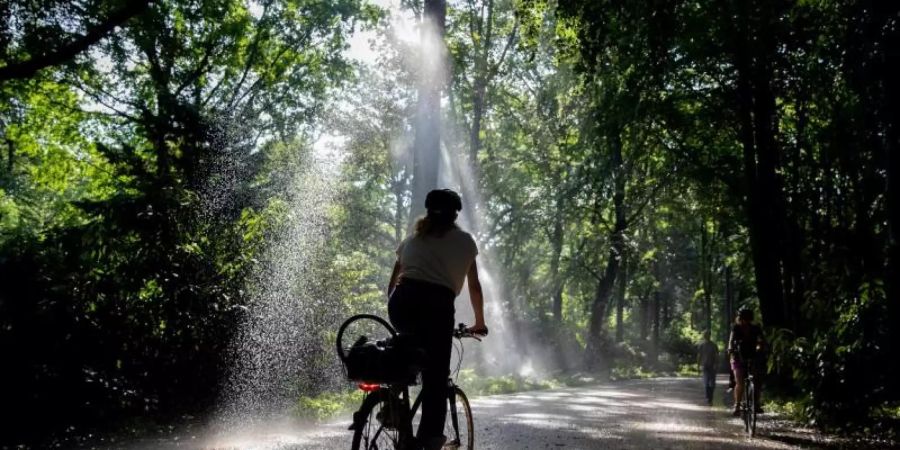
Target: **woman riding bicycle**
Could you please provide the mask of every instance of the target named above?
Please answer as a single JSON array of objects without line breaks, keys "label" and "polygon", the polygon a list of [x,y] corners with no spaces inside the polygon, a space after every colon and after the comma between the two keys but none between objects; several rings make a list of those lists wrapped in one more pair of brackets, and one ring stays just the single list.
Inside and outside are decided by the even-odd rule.
[{"label": "woman riding bicycle", "polygon": [[[759,406],[759,395],[761,391],[760,369],[764,362],[762,358],[765,342],[761,327],[753,323],[753,310],[743,307],[739,311],[732,329],[728,345],[728,353],[731,357],[731,367],[736,383],[734,391],[734,416],[740,416],[740,401],[743,397],[747,369],[751,370],[756,380],[755,403]],[[762,413],[761,409],[757,405],[757,413]]]},{"label": "woman riding bicycle", "polygon": [[407,335],[425,351],[426,358],[422,374],[422,417],[416,438],[424,450],[441,448],[446,439],[443,432],[447,406],[447,380],[449,376],[455,308],[453,302],[467,279],[470,297],[475,316],[475,323],[468,331],[477,334],[487,334],[483,312],[483,296],[475,261],[478,251],[472,236],[458,227],[455,222],[462,205],[460,196],[451,189],[429,191],[425,201],[426,215],[417,221],[413,235],[405,239],[397,250],[397,257],[388,287],[388,310],[391,323],[400,332]]}]

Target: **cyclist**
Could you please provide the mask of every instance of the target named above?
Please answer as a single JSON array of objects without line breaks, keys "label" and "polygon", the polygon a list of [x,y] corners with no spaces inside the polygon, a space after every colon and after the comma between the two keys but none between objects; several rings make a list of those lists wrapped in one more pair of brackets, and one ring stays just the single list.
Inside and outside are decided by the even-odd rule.
[{"label": "cyclist", "polygon": [[751,367],[756,382],[755,399],[757,413],[762,413],[762,409],[758,406],[761,389],[760,369],[764,362],[762,358],[764,349],[766,345],[761,327],[753,323],[753,311],[745,306],[739,310],[729,338],[728,353],[731,357],[731,368],[734,374],[736,385],[734,391],[734,405],[733,416],[740,416],[740,402],[745,388],[744,383],[748,362],[752,362]]},{"label": "cyclist", "polygon": [[473,236],[458,227],[455,222],[462,205],[460,196],[451,189],[429,191],[425,201],[426,215],[416,222],[413,235],[406,238],[397,249],[397,257],[388,287],[388,312],[391,323],[400,332],[408,335],[426,354],[422,375],[422,417],[416,437],[418,449],[440,449],[446,441],[443,431],[447,408],[447,384],[451,355],[455,308],[453,302],[467,279],[471,301],[476,321],[469,331],[476,334],[487,334],[483,311],[483,296],[475,259],[478,252]]},{"label": "cyclist", "polygon": [[718,360],[719,349],[710,339],[710,333],[707,329],[703,335],[704,341],[698,345],[698,355],[697,362],[702,374],[702,379],[705,390],[705,394],[708,405],[712,405],[715,385],[716,381],[716,364]]}]

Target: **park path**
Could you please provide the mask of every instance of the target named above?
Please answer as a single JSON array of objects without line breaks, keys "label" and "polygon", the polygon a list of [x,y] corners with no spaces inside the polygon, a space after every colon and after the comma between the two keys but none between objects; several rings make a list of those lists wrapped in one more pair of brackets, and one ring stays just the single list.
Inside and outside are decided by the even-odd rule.
[{"label": "park path", "polygon": [[[476,448],[487,450],[564,449],[698,449],[722,450],[810,448],[819,449],[852,448],[807,430],[799,429],[769,414],[763,415],[759,423],[759,435],[752,439],[746,438],[740,420],[731,417],[724,403],[724,380],[720,378],[714,407],[705,406],[700,380],[685,378],[658,378],[654,379],[614,382],[596,385],[481,397],[471,401],[475,416]],[[226,450],[239,449],[332,450],[349,448],[351,433],[346,430],[349,420],[311,427],[288,423],[270,423],[243,430],[221,430],[210,436],[186,436],[176,441],[145,441],[133,448],[188,448]]]}]

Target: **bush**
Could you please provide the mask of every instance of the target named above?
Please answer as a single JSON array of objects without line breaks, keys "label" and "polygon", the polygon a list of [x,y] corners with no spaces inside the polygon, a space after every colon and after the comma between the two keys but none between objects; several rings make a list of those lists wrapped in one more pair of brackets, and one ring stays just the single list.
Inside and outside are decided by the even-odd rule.
[{"label": "bush", "polygon": [[523,377],[518,375],[494,376],[483,376],[476,374],[474,370],[470,369],[462,369],[459,374],[458,383],[461,387],[469,396],[502,394],[533,390],[549,389],[561,386],[563,383],[558,380],[541,380]]},{"label": "bush", "polygon": [[356,389],[337,392],[325,392],[315,396],[306,396],[299,398],[293,411],[294,415],[301,418],[317,420],[317,421],[330,419],[338,416],[344,413],[348,413],[358,407],[362,401],[363,397],[363,391]]},{"label": "bush", "polygon": [[832,314],[832,326],[815,329],[810,340],[784,330],[775,331],[770,339],[771,345],[770,369],[782,378],[792,379],[796,389],[803,394],[792,409],[809,422],[825,428],[841,431],[862,430],[876,430],[887,432],[897,427],[897,420],[884,411],[896,411],[899,402],[887,391],[893,381],[883,368],[885,353],[883,349],[888,348],[884,317],[886,317],[884,292],[880,285],[864,285],[858,294],[838,303],[836,313]]}]

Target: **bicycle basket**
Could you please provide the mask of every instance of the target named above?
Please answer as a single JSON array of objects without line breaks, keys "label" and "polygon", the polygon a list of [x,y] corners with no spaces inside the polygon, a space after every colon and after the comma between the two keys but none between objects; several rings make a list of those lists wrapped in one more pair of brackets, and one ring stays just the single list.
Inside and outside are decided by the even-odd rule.
[{"label": "bicycle basket", "polygon": [[401,383],[414,384],[416,375],[421,369],[424,356],[421,350],[413,345],[408,336],[400,335],[383,319],[375,315],[361,314],[350,317],[339,328],[337,339],[337,354],[345,369],[349,380],[360,382],[388,384]]},{"label": "bicycle basket", "polygon": [[361,335],[350,349],[344,362],[349,380],[359,382],[393,384],[414,384],[416,376],[421,369],[424,356],[423,352],[417,347],[410,344],[403,336],[399,336],[380,340],[373,340]]}]

